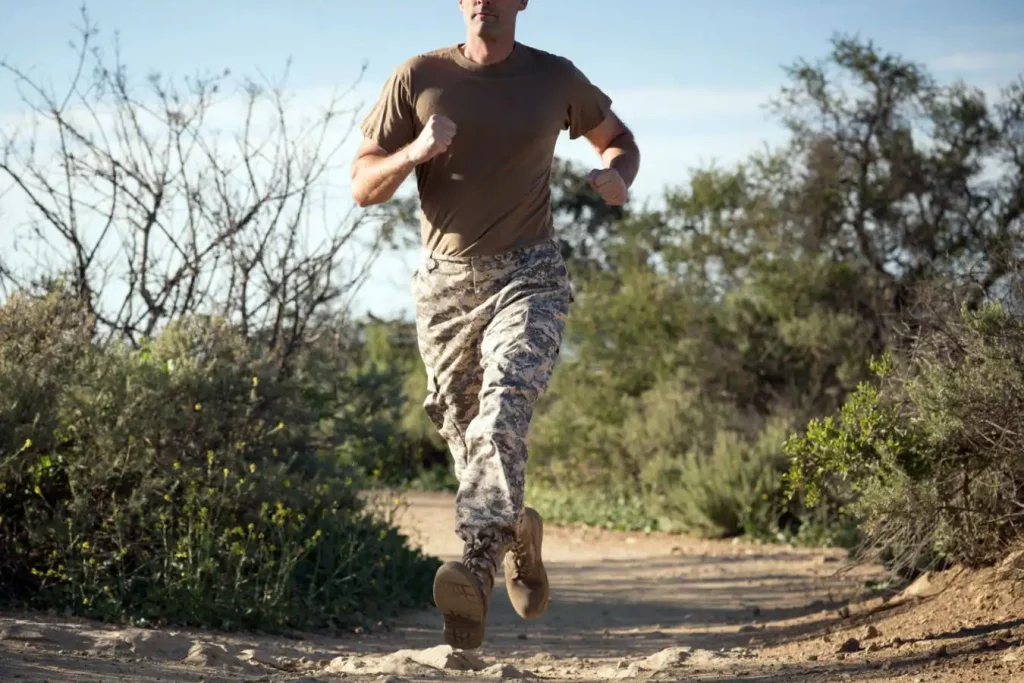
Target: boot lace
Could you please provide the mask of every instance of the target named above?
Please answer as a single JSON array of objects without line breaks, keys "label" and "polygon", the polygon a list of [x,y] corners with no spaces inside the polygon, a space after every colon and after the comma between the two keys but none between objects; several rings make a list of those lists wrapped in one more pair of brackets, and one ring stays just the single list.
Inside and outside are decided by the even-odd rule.
[{"label": "boot lace", "polygon": [[463,564],[468,568],[486,585],[492,582],[497,569],[497,562],[496,558],[498,545],[497,540],[488,535],[482,534],[465,545],[463,556]]},{"label": "boot lace", "polygon": [[510,544],[510,548],[512,555],[515,572],[515,578],[519,578],[525,570],[527,558],[526,551],[526,547],[522,540],[517,536]]}]

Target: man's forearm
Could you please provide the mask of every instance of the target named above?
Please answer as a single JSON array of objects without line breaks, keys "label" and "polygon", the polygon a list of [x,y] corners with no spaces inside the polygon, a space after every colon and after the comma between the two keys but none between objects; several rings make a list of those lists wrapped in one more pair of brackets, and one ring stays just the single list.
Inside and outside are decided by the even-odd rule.
[{"label": "man's forearm", "polygon": [[364,207],[382,203],[390,200],[401,185],[416,166],[407,152],[407,147],[387,156],[367,155],[358,160],[353,166],[352,181],[352,197],[360,207]]},{"label": "man's forearm", "polygon": [[628,188],[632,185],[639,171],[640,153],[632,134],[627,132],[616,137],[603,153],[601,157],[605,167],[615,169],[625,182]]}]

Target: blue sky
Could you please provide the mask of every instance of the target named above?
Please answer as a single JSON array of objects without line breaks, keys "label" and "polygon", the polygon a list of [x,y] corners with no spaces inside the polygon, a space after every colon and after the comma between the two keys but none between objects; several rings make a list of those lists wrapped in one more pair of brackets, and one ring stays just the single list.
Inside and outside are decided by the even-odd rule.
[{"label": "blue sky", "polygon": [[[723,164],[741,159],[764,141],[779,140],[780,130],[759,108],[783,82],[782,66],[798,59],[823,57],[834,31],[855,33],[929,66],[939,78],[961,78],[983,87],[998,87],[1024,71],[1024,3],[1007,1],[893,0],[722,0],[716,3],[664,0],[534,0],[520,19],[519,40],[568,57],[613,97],[617,110],[635,130],[645,158],[635,193],[638,198],[657,196],[663,187],[684,182],[689,168],[715,160]],[[287,58],[293,60],[288,85],[300,94],[351,84],[364,62],[368,70],[351,104],[367,107],[392,67],[412,54],[459,41],[464,31],[456,0],[388,0],[362,1],[182,0],[172,1],[90,0],[88,10],[100,27],[102,44],[119,30],[124,60],[137,75],[153,69],[178,77],[228,67],[236,74],[281,73]],[[64,82],[74,64],[67,43],[78,20],[79,0],[0,0],[0,55],[57,84]],[[401,313],[410,307],[407,285],[415,254],[393,254],[379,261],[357,305],[384,315]],[[0,120],[18,113],[21,106],[9,79],[0,75]],[[585,142],[562,140],[557,153],[592,163],[593,157]],[[13,208],[0,206],[10,216]]]}]

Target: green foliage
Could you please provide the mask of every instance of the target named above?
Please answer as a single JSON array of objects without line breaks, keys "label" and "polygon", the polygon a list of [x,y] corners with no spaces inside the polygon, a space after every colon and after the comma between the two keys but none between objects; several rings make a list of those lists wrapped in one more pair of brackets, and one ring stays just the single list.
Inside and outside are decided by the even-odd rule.
[{"label": "green foliage", "polygon": [[302,383],[259,354],[223,321],[200,318],[180,319],[140,349],[96,347],[91,341],[91,322],[74,299],[56,292],[40,300],[17,294],[0,311],[0,592],[8,604],[57,609],[86,617],[226,628],[289,628],[344,627],[427,603],[435,561],[409,549],[398,532],[365,510],[354,492],[352,474],[320,454],[319,413]]},{"label": "green foliage", "polygon": [[[824,492],[837,476],[857,493],[863,493],[863,484],[870,473],[877,472],[887,478],[895,474],[892,468],[904,469],[916,459],[915,434],[904,428],[899,406],[883,404],[881,392],[876,386],[866,382],[860,384],[841,408],[838,419],[831,416],[810,420],[804,437],[789,437],[784,448],[791,459],[788,494],[791,498],[797,490],[802,490],[809,505],[816,506],[821,502]],[[887,353],[881,360],[872,362],[872,369],[879,378],[886,379],[892,371],[892,359]]]},{"label": "green foliage", "polygon": [[785,465],[781,450],[781,437],[786,430],[786,423],[768,423],[754,441],[734,432],[719,429],[709,451],[691,449],[680,457],[654,459],[645,467],[644,480],[652,483],[651,492],[663,528],[684,531],[710,537],[727,537],[745,534],[757,537],[773,537],[778,534],[785,507],[779,494],[782,471]]},{"label": "green foliage", "polygon": [[[1005,88],[1003,102],[990,106],[981,93],[959,84],[940,86],[921,66],[855,38],[836,36],[830,52],[817,62],[800,61],[785,71],[790,81],[773,104],[775,113],[792,135],[780,148],[752,156],[734,169],[706,168],[694,170],[688,184],[666,191],[663,208],[600,213],[584,193],[572,202],[564,193],[582,184],[582,169],[560,166],[555,207],[566,212],[569,248],[579,291],[567,332],[563,361],[537,414],[531,438],[531,475],[554,502],[549,510],[570,520],[622,514],[630,526],[680,529],[710,535],[752,534],[764,537],[851,543],[858,540],[856,504],[913,501],[928,510],[932,501],[957,499],[936,478],[957,479],[937,466],[968,447],[947,441],[963,420],[965,386],[949,386],[947,375],[922,372],[907,388],[917,402],[911,421],[907,400],[888,398],[868,381],[870,359],[902,349],[897,331],[935,283],[947,288],[971,275],[973,304],[1006,289],[1021,242],[1024,167],[1019,129],[1024,118],[1024,82]],[[784,432],[809,423],[807,439],[783,451]],[[969,488],[993,481],[967,465]],[[940,433],[948,450],[944,459],[930,454]],[[1010,391],[1003,381],[991,381],[989,390]],[[917,546],[926,531],[908,530]],[[935,313],[914,325],[943,321]],[[784,486],[786,472],[796,488]]]},{"label": "green foliage", "polygon": [[[652,266],[632,265],[613,276],[599,275],[587,279],[569,322],[567,350],[534,422],[531,438],[531,475],[549,490],[582,491],[607,493],[603,500],[619,500],[624,494],[637,499],[635,506],[644,525],[720,537],[746,533],[768,538],[793,537],[807,519],[800,501],[784,498],[780,480],[788,465],[781,448],[787,430],[818,411],[838,406],[847,387],[864,375],[869,343],[864,324],[851,310],[860,281],[840,264],[767,262],[753,265],[744,283],[721,294],[682,277],[662,273]],[[581,519],[566,503],[549,509],[558,518]]]},{"label": "green foliage", "polygon": [[844,406],[838,418],[812,421],[804,434],[791,436],[785,447],[794,460],[789,478],[791,490],[805,492],[808,502],[818,502],[822,491],[840,481],[859,494],[850,507],[866,535],[868,554],[886,559],[897,572],[910,572],[945,561],[980,567],[997,561],[1024,536],[1024,459],[1018,435],[1024,427],[1024,321],[992,302],[974,311],[964,307],[956,319],[918,332],[907,354],[897,361],[889,358],[875,365],[881,386],[863,384]]},{"label": "green foliage", "polygon": [[440,486],[447,467],[446,449],[421,407],[426,391],[426,375],[415,345],[415,333],[407,323],[373,320],[354,327],[350,335],[338,335],[304,351],[298,358],[297,378],[303,384],[306,401],[317,406],[319,411],[319,432],[331,445],[334,461],[358,474],[361,487],[398,487],[418,484],[431,477]]},{"label": "green foliage", "polygon": [[647,508],[647,499],[633,492],[612,490],[593,486],[559,485],[528,480],[526,501],[549,521],[569,525],[577,524],[611,530],[648,532],[658,530],[658,521],[653,511]]}]

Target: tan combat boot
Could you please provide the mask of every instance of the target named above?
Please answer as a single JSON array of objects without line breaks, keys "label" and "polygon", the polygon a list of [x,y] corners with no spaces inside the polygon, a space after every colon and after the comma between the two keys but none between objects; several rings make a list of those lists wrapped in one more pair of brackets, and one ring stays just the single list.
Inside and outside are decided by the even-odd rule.
[{"label": "tan combat boot", "polygon": [[525,507],[517,524],[515,539],[505,556],[503,561],[506,587],[509,598],[516,612],[524,619],[537,619],[545,613],[549,600],[549,583],[542,559],[543,524],[541,516],[533,508]]},{"label": "tan combat boot", "polygon": [[484,638],[490,598],[493,590],[497,551],[488,537],[466,545],[462,562],[448,562],[441,566],[435,576],[433,591],[434,601],[443,618],[445,642],[453,648],[464,649],[475,649],[481,646]]}]

